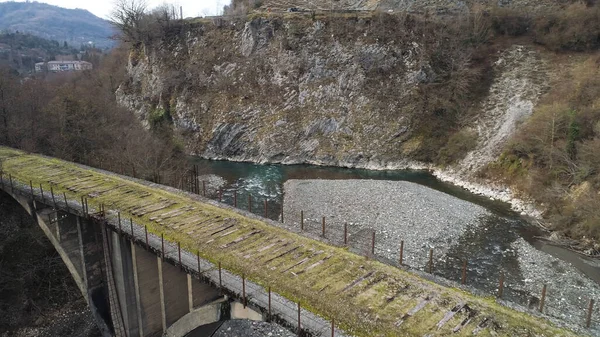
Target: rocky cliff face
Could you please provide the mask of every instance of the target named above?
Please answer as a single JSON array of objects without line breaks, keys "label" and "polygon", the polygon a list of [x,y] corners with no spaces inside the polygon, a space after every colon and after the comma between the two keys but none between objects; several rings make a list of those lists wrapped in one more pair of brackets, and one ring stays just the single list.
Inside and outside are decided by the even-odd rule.
[{"label": "rocky cliff face", "polygon": [[483,52],[476,43],[464,43],[465,39],[472,38],[469,27],[435,21],[424,21],[413,16],[399,15],[351,15],[317,17],[306,15],[275,16],[233,21],[214,20],[196,23],[178,38],[154,47],[132,51],[128,68],[131,77],[118,91],[119,101],[135,110],[148,127],[161,120],[168,121],[185,142],[190,153],[213,159],[293,164],[300,163],[373,168],[398,168],[438,162],[455,135],[470,130],[469,146],[457,145],[465,153],[472,151],[464,168],[474,163],[479,167],[495,155],[488,142],[494,139],[494,150],[500,146],[520,120],[528,115],[544,87],[543,63],[532,49],[511,45],[505,50]]},{"label": "rocky cliff face", "polygon": [[543,10],[552,6],[557,6],[568,2],[569,1],[553,0],[540,1],[534,0],[346,0],[324,1],[318,2],[307,0],[265,0],[260,2],[262,9],[281,10],[292,8],[296,8],[300,10],[362,10],[407,11],[423,12],[446,13],[456,13],[465,12],[474,5],[479,5],[489,7],[497,6],[501,7],[525,9],[529,11]]}]

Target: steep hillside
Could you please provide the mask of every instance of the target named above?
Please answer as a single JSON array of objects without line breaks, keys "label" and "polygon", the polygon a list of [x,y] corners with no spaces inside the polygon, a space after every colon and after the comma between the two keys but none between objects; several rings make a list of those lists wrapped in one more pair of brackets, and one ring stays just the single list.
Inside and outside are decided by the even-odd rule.
[{"label": "steep hillside", "polygon": [[[596,53],[600,45],[600,8],[579,3],[551,10],[552,1],[539,14],[532,14],[525,0],[521,9],[475,7],[459,17],[451,15],[436,16],[405,13],[347,12],[254,13],[240,18],[189,21],[169,28],[168,33],[131,51],[128,69],[129,77],[116,93],[120,102],[134,111],[148,128],[171,128],[185,144],[188,152],[214,159],[293,164],[300,163],[380,169],[414,167],[435,169],[439,175],[508,201],[516,196],[535,203],[537,215],[543,214],[547,226],[579,241],[589,254],[600,253],[599,196],[596,192],[600,186],[597,155],[591,149],[597,141],[600,116],[595,111],[600,86],[596,85],[597,56],[579,57],[584,53]],[[571,62],[558,62],[560,55]]]},{"label": "steep hillside", "polygon": [[372,10],[391,11],[402,11],[438,13],[448,13],[452,14],[468,12],[474,5],[490,8],[494,7],[517,8],[521,10],[534,11],[538,11],[556,7],[569,3],[575,3],[579,1],[575,0],[551,0],[541,1],[519,0],[468,0],[464,1],[456,0],[338,0],[322,1],[300,0],[233,0],[232,5],[227,8],[262,9],[262,10],[283,11],[293,9],[301,11],[306,10],[315,11],[368,11]]},{"label": "steep hillside", "polygon": [[469,107],[479,94],[474,85],[486,85],[484,73],[488,71],[490,59],[472,60],[470,54],[478,48],[476,42],[462,46],[461,27],[438,22],[428,22],[409,16],[312,17],[294,15],[289,17],[275,16],[214,24],[210,22],[194,24],[190,33],[170,41],[163,47],[148,47],[132,52],[129,70],[131,77],[119,92],[122,101],[138,112],[149,125],[169,120],[184,137],[189,151],[206,157],[266,162],[303,163],[368,167],[403,166],[410,160],[434,161],[449,136],[460,127],[464,118],[475,111]]},{"label": "steep hillside", "polygon": [[109,22],[97,17],[86,10],[76,9],[68,9],[37,2],[1,2],[0,7],[0,30],[5,31],[30,33],[48,39],[62,42],[66,41],[71,45],[76,47],[91,42],[100,48],[111,48],[115,43],[109,38],[115,33]]}]

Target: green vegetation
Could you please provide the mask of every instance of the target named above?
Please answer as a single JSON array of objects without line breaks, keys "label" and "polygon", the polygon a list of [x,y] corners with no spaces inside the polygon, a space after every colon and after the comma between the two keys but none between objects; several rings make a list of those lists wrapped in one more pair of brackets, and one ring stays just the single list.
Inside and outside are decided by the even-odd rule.
[{"label": "green vegetation", "polygon": [[[254,219],[247,218],[235,212],[194,200],[183,194],[176,194],[84,168],[56,159],[51,159],[1,147],[0,153],[4,174],[11,174],[16,181],[27,186],[32,179],[34,185],[42,184],[46,190],[51,186],[59,193],[65,192],[69,199],[79,200],[82,195],[88,196],[92,211],[103,203],[108,210],[121,211],[121,217],[132,217],[137,224],[144,225],[154,234],[164,234],[169,241],[181,243],[184,248],[214,262],[221,262],[223,267],[265,286],[293,301],[300,301],[304,307],[326,318],[335,317],[337,324],[356,336],[422,336],[425,332],[438,336],[471,336],[474,328],[486,318],[489,322],[479,336],[576,336],[572,333],[555,327],[548,322],[501,306],[491,299],[477,297],[456,289],[442,287],[403,270],[355,255],[344,249],[330,246]],[[440,328],[435,325],[459,302],[468,302],[469,310],[457,313],[453,319]],[[427,297],[431,301],[420,311],[398,324],[402,316]],[[472,317],[461,330],[453,333],[453,328]],[[273,258],[287,249],[289,253]]]},{"label": "green vegetation", "polygon": [[10,68],[0,66],[0,144],[20,148],[27,151],[41,153],[109,170],[124,172],[137,177],[177,185],[186,165],[181,146],[176,144],[165,123],[159,123],[169,115],[164,109],[158,109],[153,113],[154,119],[153,132],[148,132],[133,113],[117,104],[115,94],[116,89],[124,79],[124,63],[129,50],[125,47],[116,49],[109,55],[99,60],[99,66],[90,72],[46,74],[23,81]]},{"label": "green vegetation", "polygon": [[493,178],[502,177],[510,185],[525,195],[533,198],[545,207],[549,226],[553,229],[561,231],[571,238],[580,239],[582,248],[600,251],[600,196],[597,192],[600,188],[600,114],[598,108],[600,101],[600,71],[597,65],[599,61],[598,56],[580,55],[574,58],[566,60],[556,56],[557,68],[563,68],[552,88],[535,110],[534,114],[514,137],[499,160],[488,168],[486,175]]},{"label": "green vegetation", "polygon": [[465,128],[449,137],[447,144],[441,148],[438,157],[438,162],[442,164],[449,164],[457,161],[462,158],[477,146],[477,134],[475,130],[467,129]]},{"label": "green vegetation", "polygon": [[22,73],[33,73],[35,64],[38,62],[54,60],[57,55],[68,55],[76,59],[79,50],[68,46],[67,42],[59,43],[58,41],[48,40],[30,34],[5,32],[0,34],[0,65],[6,65]]}]

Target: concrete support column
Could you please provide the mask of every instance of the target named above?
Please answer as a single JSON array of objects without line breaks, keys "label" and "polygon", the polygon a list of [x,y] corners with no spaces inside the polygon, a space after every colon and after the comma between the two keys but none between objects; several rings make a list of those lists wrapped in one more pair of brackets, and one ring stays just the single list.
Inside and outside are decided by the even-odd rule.
[{"label": "concrete support column", "polygon": [[189,274],[187,274],[188,294],[188,300],[189,308],[189,312],[192,312],[194,308],[193,289],[192,276]]},{"label": "concrete support column", "polygon": [[112,253],[113,273],[115,280],[117,293],[125,330],[127,331],[129,336],[137,336],[139,333],[137,308],[136,303],[136,294],[133,274],[133,262],[131,253],[130,242],[119,234],[111,231],[110,234]]},{"label": "concrete support column", "polygon": [[182,272],[179,268],[167,263],[163,263],[162,259],[159,256],[157,259],[158,263],[160,287],[163,328],[163,332],[166,332],[167,328],[189,312],[189,302],[181,299],[189,298],[188,293],[188,286],[186,274]]},{"label": "concrete support column", "polygon": [[156,256],[140,247],[135,245],[131,245],[132,254],[134,257],[134,277],[136,296],[136,308],[139,304],[139,311],[138,322],[140,322],[140,337],[150,337],[161,336],[163,332],[162,323],[162,307],[159,270],[156,260]]}]

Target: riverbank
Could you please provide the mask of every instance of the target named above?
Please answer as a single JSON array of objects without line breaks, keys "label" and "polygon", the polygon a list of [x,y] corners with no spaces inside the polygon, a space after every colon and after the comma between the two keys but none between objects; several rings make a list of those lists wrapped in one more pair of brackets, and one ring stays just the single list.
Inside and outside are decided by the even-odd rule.
[{"label": "riverbank", "polygon": [[[287,166],[302,165],[310,165],[325,168],[360,169],[380,172],[385,171],[411,170],[418,171],[426,171],[442,182],[451,184],[471,193],[494,201],[498,201],[508,204],[512,210],[520,214],[524,219],[544,232],[543,239],[548,240],[553,244],[570,250],[585,257],[600,258],[599,253],[593,254],[592,247],[582,246],[584,242],[580,240],[571,240],[571,244],[566,245],[560,232],[553,232],[543,225],[546,221],[543,216],[544,210],[531,199],[525,199],[510,188],[501,184],[487,181],[467,175],[452,168],[441,168],[431,164],[427,164],[407,159],[399,162],[388,162],[381,160],[341,161],[317,160],[303,160],[291,158],[284,158],[280,160],[270,160],[266,158],[250,157],[233,157],[229,158],[209,156],[209,157],[199,156],[204,159],[214,161],[225,161],[239,163],[253,163],[259,165],[283,165]],[[572,245],[574,241],[578,245]],[[552,235],[554,233],[559,235]]]}]

